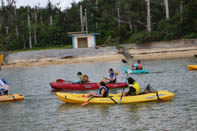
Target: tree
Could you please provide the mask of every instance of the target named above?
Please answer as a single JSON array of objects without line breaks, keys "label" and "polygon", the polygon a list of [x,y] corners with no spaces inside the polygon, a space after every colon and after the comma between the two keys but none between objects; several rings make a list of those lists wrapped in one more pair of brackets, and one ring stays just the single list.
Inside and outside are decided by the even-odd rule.
[{"label": "tree", "polygon": [[147,4],[147,31],[150,32],[151,32],[151,26],[150,13],[150,0],[146,0]]},{"label": "tree", "polygon": [[32,42],[31,31],[31,27],[30,14],[30,10],[28,6],[28,23],[29,37],[29,48],[32,49]]},{"label": "tree", "polygon": [[169,11],[168,4],[168,0],[164,0],[166,11],[166,19],[169,19]]}]

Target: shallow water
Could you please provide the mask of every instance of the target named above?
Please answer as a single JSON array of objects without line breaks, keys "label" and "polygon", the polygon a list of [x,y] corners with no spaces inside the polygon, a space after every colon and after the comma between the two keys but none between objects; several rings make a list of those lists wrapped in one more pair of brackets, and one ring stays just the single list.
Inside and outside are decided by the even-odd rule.
[{"label": "shallow water", "polygon": [[[175,93],[175,97],[172,101],[164,102],[155,102],[134,104],[114,105],[88,105],[84,107],[81,107],[77,104],[65,104],[57,99],[54,92],[52,92],[49,83],[56,80],[58,78],[62,78],[68,80],[73,80],[77,79],[76,72],[81,71],[89,76],[91,81],[99,81],[103,75],[108,75],[107,70],[111,67],[119,71],[118,81],[125,81],[126,76],[122,69],[123,67],[128,65],[120,62],[96,63],[91,63],[73,64],[50,66],[30,67],[1,70],[1,77],[7,79],[11,84],[10,93],[18,93],[25,96],[25,100],[17,102],[6,102],[0,103],[0,130],[5,131],[9,131],[13,130],[17,131],[38,130],[87,130],[136,130],[163,130],[167,131],[178,130],[176,131],[184,130],[193,131],[197,130],[197,94],[196,96],[197,88],[197,71],[187,71],[186,65],[191,64],[197,64],[197,59],[174,59],[170,60],[155,60],[143,61],[144,68],[150,71],[150,74],[140,75],[132,75],[139,83],[143,89],[149,82],[155,90],[167,90]],[[121,89],[109,90],[114,93],[123,91]],[[87,93],[87,91],[75,91],[78,93]]]}]

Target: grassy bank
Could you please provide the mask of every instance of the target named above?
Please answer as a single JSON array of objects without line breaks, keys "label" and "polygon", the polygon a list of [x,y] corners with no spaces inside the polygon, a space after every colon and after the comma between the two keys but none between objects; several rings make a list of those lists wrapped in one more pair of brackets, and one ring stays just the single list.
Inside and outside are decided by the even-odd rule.
[{"label": "grassy bank", "polygon": [[22,52],[29,51],[37,51],[44,50],[57,49],[71,49],[72,47],[72,45],[58,45],[54,46],[42,47],[35,47],[31,49],[22,49],[18,50],[8,51],[10,53]]}]

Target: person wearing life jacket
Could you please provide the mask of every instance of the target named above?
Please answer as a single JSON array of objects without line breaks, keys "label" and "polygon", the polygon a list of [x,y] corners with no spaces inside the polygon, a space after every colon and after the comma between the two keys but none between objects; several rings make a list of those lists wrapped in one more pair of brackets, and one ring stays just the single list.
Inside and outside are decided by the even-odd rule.
[{"label": "person wearing life jacket", "polygon": [[101,97],[107,97],[108,96],[108,92],[109,92],[107,87],[105,83],[106,82],[101,81],[99,84],[99,88],[97,92],[93,92],[87,93],[89,94],[85,97],[92,97],[90,96]]},{"label": "person wearing life jacket", "polygon": [[132,70],[142,70],[143,68],[140,60],[137,60],[137,63],[133,65],[132,66]]},{"label": "person wearing life jacket", "polygon": [[0,95],[4,95],[8,94],[9,83],[4,79],[2,77],[0,80]]},{"label": "person wearing life jacket", "polygon": [[140,93],[140,89],[141,89],[139,85],[133,78],[129,77],[128,80],[128,84],[129,90],[128,91],[123,93],[124,96],[126,96],[139,95]]},{"label": "person wearing life jacket", "polygon": [[109,78],[105,77],[104,78],[103,76],[104,80],[108,80],[107,84],[108,83],[116,83],[118,73],[115,73],[113,69],[111,67],[109,70]]},{"label": "person wearing life jacket", "polygon": [[82,84],[83,84],[83,76],[81,72],[78,72],[77,75],[79,79],[71,83]]},{"label": "person wearing life jacket", "polygon": [[85,84],[89,82],[90,82],[89,79],[90,78],[86,75],[83,75],[83,84]]},{"label": "person wearing life jacket", "polygon": [[5,88],[5,84],[0,78],[0,96],[5,94],[6,89]]}]

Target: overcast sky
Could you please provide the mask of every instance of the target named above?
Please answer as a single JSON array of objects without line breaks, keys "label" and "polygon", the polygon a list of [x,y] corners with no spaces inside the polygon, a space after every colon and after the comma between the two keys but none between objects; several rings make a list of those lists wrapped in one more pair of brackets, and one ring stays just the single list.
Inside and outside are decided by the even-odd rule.
[{"label": "overcast sky", "polygon": [[[48,2],[48,0],[16,0],[16,3],[17,7],[24,6],[28,5],[33,6],[39,5],[41,7],[46,7],[46,6]],[[72,1],[78,2],[82,0],[49,0],[54,4],[60,3],[60,7],[63,9],[64,8],[70,7],[72,2],[74,2]]]}]

